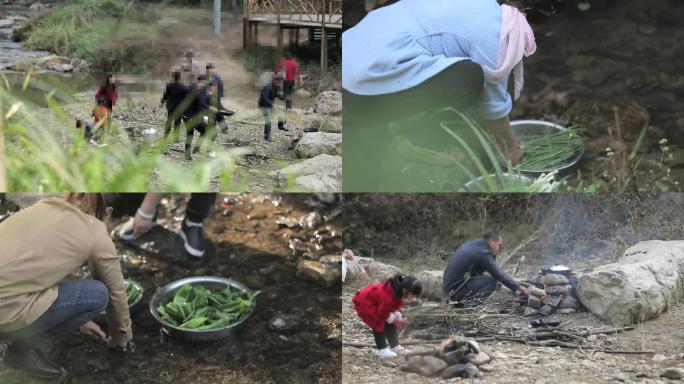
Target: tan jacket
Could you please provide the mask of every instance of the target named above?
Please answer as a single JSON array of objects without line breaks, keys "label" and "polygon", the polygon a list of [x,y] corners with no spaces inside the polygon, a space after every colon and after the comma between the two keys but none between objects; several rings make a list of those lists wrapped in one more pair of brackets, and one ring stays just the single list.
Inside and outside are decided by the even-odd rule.
[{"label": "tan jacket", "polygon": [[132,338],[131,323],[120,262],[114,245],[103,222],[92,216],[83,213],[77,208],[59,198],[48,198],[16,213],[0,224],[0,332],[21,329],[33,323],[44,313],[56,299],[58,294],[58,284],[83,265],[89,263],[93,277],[102,281],[108,288],[110,293],[107,314],[112,343],[123,344]]}]

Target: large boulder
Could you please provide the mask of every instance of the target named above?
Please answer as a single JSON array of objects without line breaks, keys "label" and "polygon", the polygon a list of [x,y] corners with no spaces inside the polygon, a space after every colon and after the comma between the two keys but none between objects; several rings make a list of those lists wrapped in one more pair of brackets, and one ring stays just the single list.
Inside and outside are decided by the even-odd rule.
[{"label": "large boulder", "polygon": [[318,115],[317,117],[311,120],[307,123],[307,127],[305,128],[305,132],[315,132],[342,133],[342,117],[326,116]]},{"label": "large boulder", "polygon": [[383,281],[402,271],[398,267],[378,262],[371,258],[355,256],[352,260],[347,261],[347,269],[345,282],[350,283],[355,283],[366,284],[375,281]]},{"label": "large boulder", "polygon": [[342,93],[337,91],[326,91],[321,93],[316,97],[314,107],[315,112],[328,115],[332,115],[337,116],[341,114],[342,110]]},{"label": "large boulder", "polygon": [[337,192],[341,191],[342,172],[342,157],[324,154],[312,158],[289,166],[278,171],[272,172],[271,175],[281,182],[286,182],[292,178],[296,187],[313,192]]},{"label": "large boulder", "polygon": [[579,276],[577,290],[579,300],[585,307],[605,320],[621,325],[636,323],[655,318],[684,297],[684,241],[647,241],[638,243],[627,250],[619,262],[602,266]]},{"label": "large boulder", "polygon": [[443,297],[442,289],[443,275],[443,270],[437,270],[435,271],[422,271],[415,274],[416,278],[421,282],[422,290],[421,297],[430,300],[438,301],[442,301]]},{"label": "large boulder", "polygon": [[301,279],[308,281],[321,286],[329,288],[337,284],[341,281],[341,270],[338,264],[329,259],[319,260],[321,261],[309,260],[303,260],[298,263],[296,276]]},{"label": "large boulder", "polygon": [[321,154],[336,155],[342,155],[342,135],[338,133],[312,132],[304,134],[301,139],[297,144],[295,148],[295,153],[298,158],[312,158]]},{"label": "large boulder", "polygon": [[11,18],[7,18],[7,19],[0,20],[0,28],[8,28],[13,26],[15,22],[15,20]]}]

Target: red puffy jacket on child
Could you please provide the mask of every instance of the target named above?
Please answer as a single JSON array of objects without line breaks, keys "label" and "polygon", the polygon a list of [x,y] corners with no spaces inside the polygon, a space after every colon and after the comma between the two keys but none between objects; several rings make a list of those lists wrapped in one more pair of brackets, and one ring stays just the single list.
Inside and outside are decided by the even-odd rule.
[{"label": "red puffy jacket on child", "polygon": [[[358,291],[352,299],[356,311],[359,316],[369,327],[378,332],[383,332],[388,318],[392,312],[399,311],[403,305],[403,300],[401,297],[397,298],[390,280],[385,282],[373,284]],[[396,327],[395,323],[391,325]]]}]

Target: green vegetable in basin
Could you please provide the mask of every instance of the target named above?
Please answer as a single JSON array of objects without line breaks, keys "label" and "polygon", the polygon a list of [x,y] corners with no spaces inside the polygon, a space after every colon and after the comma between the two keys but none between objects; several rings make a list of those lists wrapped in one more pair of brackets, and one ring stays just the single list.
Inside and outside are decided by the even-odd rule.
[{"label": "green vegetable in basin", "polygon": [[522,148],[524,152],[523,158],[516,166],[517,169],[524,170],[537,170],[552,169],[566,165],[568,161],[580,151],[583,145],[584,137],[580,129],[569,127],[562,131],[535,136],[530,136],[520,139]]},{"label": "green vegetable in basin", "polygon": [[136,301],[140,296],[142,293],[141,289],[137,283],[131,280],[126,280],[126,291],[128,303],[129,305]]},{"label": "green vegetable in basin", "polygon": [[166,303],[161,303],[155,308],[160,317],[169,323],[181,328],[199,330],[209,330],[224,327],[240,320],[251,310],[255,296],[260,292],[256,292],[250,296],[245,292],[235,289],[230,286],[218,291],[212,291],[201,285],[186,284],[178,290],[172,299]]}]

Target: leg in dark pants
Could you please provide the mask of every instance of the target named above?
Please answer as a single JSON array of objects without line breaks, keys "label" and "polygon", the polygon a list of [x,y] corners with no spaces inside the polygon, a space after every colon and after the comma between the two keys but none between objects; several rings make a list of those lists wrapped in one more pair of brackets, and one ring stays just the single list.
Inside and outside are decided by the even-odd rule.
[{"label": "leg in dark pants", "polygon": [[191,221],[197,223],[201,223],[208,217],[216,197],[216,193],[192,193],[186,209],[186,218]]},{"label": "leg in dark pants", "polygon": [[376,343],[377,349],[382,349],[386,348],[389,341],[389,347],[393,348],[399,345],[397,332],[395,327],[391,325],[387,324],[383,332],[378,332],[374,330],[373,331],[374,338]]},{"label": "leg in dark pants", "polygon": [[[465,112],[478,101],[484,85],[484,76],[481,67],[471,61],[462,61],[455,64],[417,86],[397,93],[373,96],[360,96],[343,90],[344,115],[343,119],[345,134],[343,142],[344,161],[343,183],[345,191],[354,192],[372,192],[381,190],[404,191],[429,191],[433,187],[425,184],[429,181],[410,179],[402,174],[402,166],[391,159],[401,158],[401,154],[387,152],[396,151],[391,145],[394,136],[399,134],[408,138],[412,144],[436,151],[443,150],[450,137],[429,116],[442,109],[451,107]],[[389,130],[389,123],[406,119],[420,113],[425,113],[426,117],[422,118],[408,127],[400,127],[400,132]]]},{"label": "leg in dark pants", "polygon": [[171,110],[168,111],[167,119],[165,125],[165,129],[164,138],[167,138],[173,129],[172,141],[175,142],[180,136],[179,132],[182,119],[182,115],[175,115],[175,112]]},{"label": "leg in dark pants", "polygon": [[185,119],[186,131],[185,152],[185,156],[186,160],[192,160],[192,152],[191,154],[192,143],[194,136],[195,127],[194,126],[195,122],[194,119],[190,119],[190,123],[187,118]]},{"label": "leg in dark pants", "polygon": [[457,301],[467,306],[477,306],[482,304],[493,292],[497,286],[497,280],[491,276],[487,275],[480,275],[482,276],[477,276],[470,279],[459,289],[452,294],[450,298],[453,301]]},{"label": "leg in dark pants", "polygon": [[184,248],[190,255],[198,258],[203,256],[205,252],[205,247],[202,229],[203,222],[209,215],[212,206],[215,200],[216,194],[212,193],[193,193],[187,206],[186,211],[186,218],[182,223],[180,236],[184,239]]},{"label": "leg in dark pants", "polygon": [[264,139],[270,141],[271,141],[271,134],[272,114],[273,112],[271,108],[261,108],[261,110],[265,120],[264,131]]},{"label": "leg in dark pants", "polygon": [[145,197],[146,193],[111,193],[107,194],[107,198],[108,204],[114,208],[114,212],[121,212],[121,214],[117,214],[117,216],[134,216],[141,205]]}]

